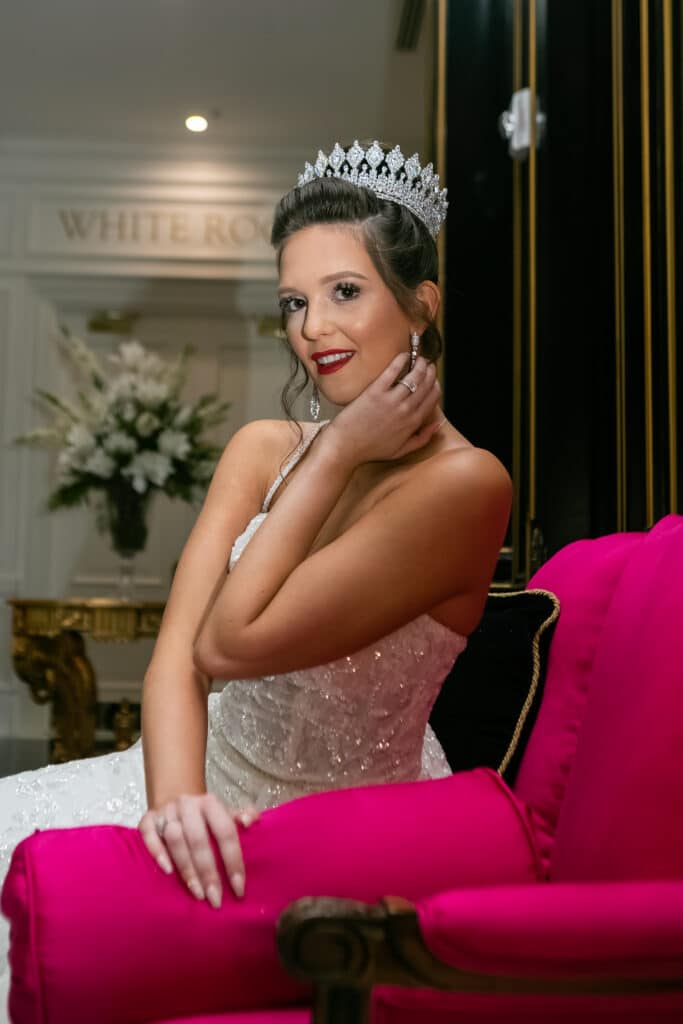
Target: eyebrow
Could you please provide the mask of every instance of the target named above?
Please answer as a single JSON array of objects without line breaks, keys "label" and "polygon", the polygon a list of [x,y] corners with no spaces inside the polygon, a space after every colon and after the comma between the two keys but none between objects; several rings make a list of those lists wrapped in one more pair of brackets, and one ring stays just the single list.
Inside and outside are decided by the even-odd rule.
[{"label": "eyebrow", "polygon": [[[327,283],[337,278],[350,277],[359,278],[365,280],[369,280],[366,276],[358,272],[348,270],[344,270],[323,277],[319,279],[319,283]],[[298,289],[286,286],[283,286],[278,289],[277,294],[279,295],[285,292],[293,291],[297,291]]]}]

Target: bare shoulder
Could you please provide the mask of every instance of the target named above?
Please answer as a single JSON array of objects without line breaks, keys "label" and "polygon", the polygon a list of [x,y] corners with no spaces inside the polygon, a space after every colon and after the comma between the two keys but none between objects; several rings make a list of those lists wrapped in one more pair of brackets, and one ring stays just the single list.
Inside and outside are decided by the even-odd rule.
[{"label": "bare shoulder", "polygon": [[482,505],[500,504],[509,508],[513,487],[509,473],[497,457],[488,450],[467,445],[444,450],[419,464],[419,471],[411,482],[416,489],[428,488],[430,496],[456,502],[459,508],[481,509]]},{"label": "bare shoulder", "polygon": [[255,449],[272,452],[283,444],[287,436],[294,437],[294,429],[285,421],[270,419],[251,420],[235,432],[226,446],[226,450]]},{"label": "bare shoulder", "polygon": [[227,447],[235,448],[256,449],[271,455],[285,455],[296,447],[302,438],[307,438],[316,427],[315,423],[270,419],[261,419],[248,422],[233,435]]},{"label": "bare shoulder", "polygon": [[457,631],[468,634],[478,621],[507,529],[511,510],[513,489],[510,475],[497,457],[487,450],[471,446],[460,446],[443,450],[417,465],[419,470],[409,482],[410,494],[404,498],[403,514],[412,520],[422,522],[424,538],[423,563],[432,565],[435,573],[446,572],[445,581],[457,581],[457,588],[448,595],[448,600],[434,603],[435,617]]},{"label": "bare shoulder", "polygon": [[222,489],[221,484],[234,488],[237,477],[241,486],[255,492],[263,492],[277,475],[284,461],[296,447],[303,435],[304,439],[311,425],[304,423],[300,424],[284,420],[262,419],[248,422],[234,433],[225,447],[214,475],[213,487]]},{"label": "bare shoulder", "polygon": [[248,460],[251,464],[268,465],[273,461],[286,455],[287,451],[296,445],[298,438],[296,426],[286,421],[263,419],[248,422],[234,433],[225,447],[221,461]]}]

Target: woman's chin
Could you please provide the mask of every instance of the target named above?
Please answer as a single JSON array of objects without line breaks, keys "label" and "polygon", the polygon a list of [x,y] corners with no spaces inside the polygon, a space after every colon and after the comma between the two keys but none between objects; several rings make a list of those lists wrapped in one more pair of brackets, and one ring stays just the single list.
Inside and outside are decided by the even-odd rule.
[{"label": "woman's chin", "polygon": [[357,393],[350,396],[331,395],[325,394],[320,388],[320,394],[325,399],[328,404],[340,409],[350,404],[357,396]]},{"label": "woman's chin", "polygon": [[358,381],[352,382],[336,382],[331,386],[326,384],[323,388],[318,380],[318,387],[321,395],[330,403],[336,406],[343,407],[349,404],[357,398],[365,389],[370,382],[360,383]]}]

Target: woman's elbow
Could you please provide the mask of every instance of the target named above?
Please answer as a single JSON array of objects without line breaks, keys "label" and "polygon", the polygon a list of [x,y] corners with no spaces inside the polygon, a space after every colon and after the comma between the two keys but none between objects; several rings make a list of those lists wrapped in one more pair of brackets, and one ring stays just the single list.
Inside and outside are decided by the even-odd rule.
[{"label": "woman's elbow", "polygon": [[193,663],[198,672],[211,679],[218,678],[225,678],[223,668],[224,660],[216,647],[207,636],[204,629],[196,639],[193,646]]},{"label": "woman's elbow", "polygon": [[229,652],[216,636],[212,636],[206,628],[198,636],[193,646],[193,663],[198,672],[211,679],[219,679],[225,681],[240,678],[244,675],[244,665],[240,659],[235,657],[234,652]]}]

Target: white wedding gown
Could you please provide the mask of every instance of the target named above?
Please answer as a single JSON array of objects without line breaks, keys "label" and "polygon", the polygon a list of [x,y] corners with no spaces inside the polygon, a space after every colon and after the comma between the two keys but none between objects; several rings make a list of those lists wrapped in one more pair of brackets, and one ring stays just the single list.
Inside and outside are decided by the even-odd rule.
[{"label": "white wedding gown", "polygon": [[[317,667],[249,680],[231,681],[218,693],[210,693],[206,763],[207,788],[236,808],[251,803],[262,809],[320,790],[375,783],[442,777],[451,773],[444,753],[427,721],[442,682],[467,640],[425,614],[353,655]],[[47,767],[0,779],[0,885],[4,879],[14,847],[34,830],[108,823],[135,827],[146,808],[142,749],[140,740],[129,750]],[[271,488],[262,508],[235,542],[229,559],[232,568],[264,519],[275,490],[312,442],[322,422],[296,449]],[[0,1024],[5,1022],[8,981],[7,956],[8,924],[0,917]]]}]

